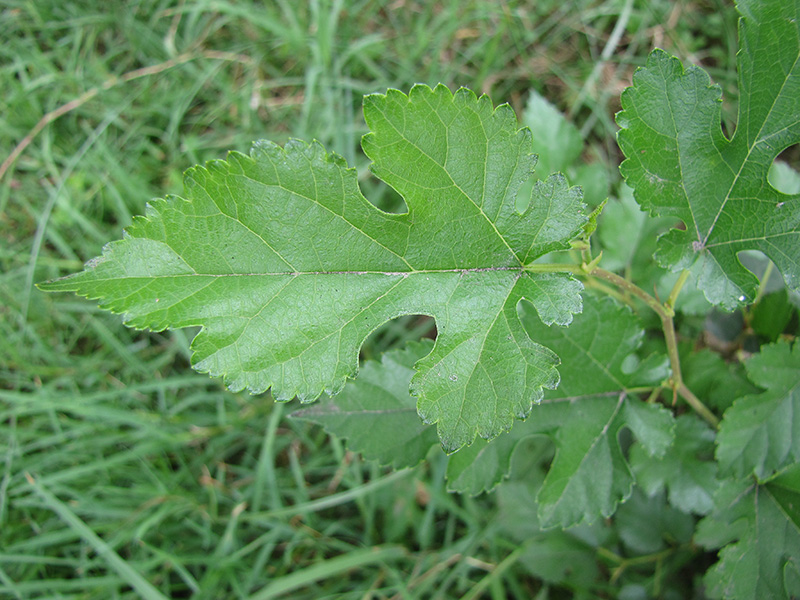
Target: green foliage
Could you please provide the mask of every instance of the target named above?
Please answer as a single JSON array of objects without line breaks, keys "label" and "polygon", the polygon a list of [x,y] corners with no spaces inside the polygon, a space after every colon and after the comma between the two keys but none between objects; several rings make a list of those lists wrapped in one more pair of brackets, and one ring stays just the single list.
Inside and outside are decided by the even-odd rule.
[{"label": "green foliage", "polygon": [[796,463],[764,484],[743,480],[726,482],[720,489],[715,499],[715,510],[699,524],[697,541],[712,548],[725,545],[720,554],[720,561],[708,573],[705,578],[711,597],[718,598],[757,599],[762,598],[789,598],[797,593],[795,574],[800,548],[800,464]]},{"label": "green foliage", "polygon": [[795,196],[787,196],[767,184],[767,173],[781,150],[800,141],[800,73],[797,59],[800,54],[796,2],[775,0],[741,0],[737,5],[743,16],[740,22],[739,83],[739,117],[735,133],[729,141],[720,128],[720,88],[711,84],[707,74],[696,66],[685,70],[679,60],[660,50],[650,54],[646,67],[635,74],[633,85],[622,96],[623,111],[618,114],[620,146],[627,158],[620,168],[642,207],[653,214],[678,217],[686,228],[675,229],[660,238],[656,256],[661,264],[675,270],[688,268],[699,258],[702,262],[699,285],[711,302],[731,309],[755,297],[758,280],[738,261],[737,254],[744,249],[758,249],[772,259],[791,288],[800,287],[800,209]]},{"label": "green foliage", "polygon": [[[498,563],[470,594],[475,598],[489,586],[497,597],[532,595],[531,589],[502,588],[505,573],[517,564],[534,579],[541,598],[557,587],[577,597],[639,597],[790,598],[800,594],[800,421],[797,287],[800,280],[800,175],[775,157],[800,139],[800,0],[740,0],[739,109],[735,134],[725,137],[721,91],[704,71],[656,49],[622,96],[619,139],[624,180],[606,203],[609,181],[600,163],[575,164],[597,149],[540,94],[530,94],[521,129],[512,109],[469,91],[422,85],[365,97],[363,149],[373,173],[402,197],[406,212],[384,212],[361,193],[370,187],[344,159],[316,142],[256,143],[249,156],[237,153],[187,172],[184,196],[157,200],[81,272],[40,285],[47,291],[72,291],[94,299],[138,329],[200,328],[190,348],[194,368],[221,377],[232,391],[271,392],[276,400],[314,401],[325,391],[333,396],[293,413],[292,426],[301,438],[305,420],[324,426],[340,456],[339,438],[370,461],[377,488],[403,479],[407,466],[430,470],[461,497],[418,484],[414,501],[394,495],[393,514],[405,514],[407,526],[371,516],[365,547],[378,527],[384,539],[403,539],[403,527],[414,527],[418,545],[429,544],[443,510],[448,516],[443,536],[452,543],[462,533],[459,557],[489,540]],[[270,490],[272,510],[259,513],[265,491],[229,500],[231,517],[213,553],[225,557],[234,542],[238,519],[270,526],[281,515],[310,515],[339,501],[302,497],[283,507],[275,476],[275,437],[282,410],[272,409],[262,446],[223,450],[259,457],[245,474]],[[73,529],[127,584],[156,598],[161,594],[45,486],[31,477],[29,492]],[[359,367],[359,353],[371,335],[394,318],[433,317],[437,336],[392,349]],[[305,582],[404,556],[397,546],[387,544],[373,551],[358,547],[306,569]],[[264,586],[256,597],[270,597],[294,588],[291,578]],[[366,514],[359,472],[355,491],[341,492]],[[425,596],[425,575],[401,588],[406,595]],[[467,515],[484,512],[498,508],[479,533]],[[264,546],[259,564],[266,565],[270,543],[261,537],[239,549]],[[194,592],[203,586],[182,566],[179,575]],[[302,460],[290,449],[286,460],[299,478]],[[170,422],[166,438],[179,442],[181,428]],[[399,471],[380,477],[377,464]],[[738,312],[721,317],[713,306]],[[496,489],[496,506],[484,494]],[[137,432],[135,444],[150,443]]]},{"label": "green foliage", "polygon": [[[556,456],[537,500],[541,524],[548,526],[568,526],[613,514],[616,504],[629,496],[633,479],[617,441],[620,428],[627,427],[646,445],[649,455],[662,456],[672,441],[672,418],[669,412],[654,405],[648,405],[625,395],[635,382],[642,383],[664,374],[662,359],[640,361],[635,354],[644,332],[631,311],[606,298],[587,304],[568,329],[548,327],[532,313],[523,313],[523,321],[533,337],[542,339],[566,361],[561,369],[564,381],[572,384],[546,393],[546,399],[531,418],[492,442],[477,439],[472,445],[448,457],[447,476],[449,489],[474,495],[494,488],[509,474],[512,457],[520,442],[531,436],[549,436],[556,445]],[[411,366],[428,352],[430,344],[418,344],[385,354],[380,364],[367,362],[362,373],[339,394],[311,408],[295,412],[293,416],[321,424],[331,433],[347,439],[350,449],[396,468],[412,466],[424,459],[435,439],[414,414],[414,398],[406,391],[413,374]],[[541,446],[542,453],[548,452],[548,446]]]},{"label": "green foliage", "polygon": [[722,469],[731,471],[738,477],[743,478],[751,474],[761,479],[789,464],[800,462],[800,390],[798,386],[798,374],[800,370],[800,345],[795,344],[793,350],[786,342],[775,345],[765,346],[759,354],[748,360],[746,366],[750,381],[768,390],[761,394],[739,398],[725,413],[717,440],[717,459]]}]

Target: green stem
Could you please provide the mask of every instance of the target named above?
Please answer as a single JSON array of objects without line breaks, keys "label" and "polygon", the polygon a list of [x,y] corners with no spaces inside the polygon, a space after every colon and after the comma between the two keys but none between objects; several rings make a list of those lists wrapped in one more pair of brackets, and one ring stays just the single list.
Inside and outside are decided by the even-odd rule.
[{"label": "green stem", "polygon": [[589,278],[584,283],[585,287],[597,290],[604,294],[613,297],[621,303],[627,305],[634,310],[636,307],[633,300],[616,289],[595,279]]},{"label": "green stem", "polygon": [[671,309],[673,309],[676,303],[678,295],[680,294],[681,290],[684,285],[690,274],[690,270],[684,269],[681,273],[672,290],[669,296],[666,305]]},{"label": "green stem", "polygon": [[599,278],[609,282],[626,292],[642,300],[649,307],[657,313],[662,320],[669,316],[662,305],[656,299],[634,284],[620,276],[612,272],[596,267],[585,273],[586,275]]},{"label": "green stem", "polygon": [[719,427],[719,420],[691,391],[682,381],[677,391],[692,408],[710,424],[716,429]]},{"label": "green stem", "polygon": [[557,263],[547,264],[534,264],[525,267],[525,271],[536,273],[548,273],[565,272],[580,276],[599,279],[610,283],[624,292],[641,300],[658,315],[661,321],[672,372],[669,385],[675,396],[679,395],[703,418],[716,429],[719,423],[718,419],[683,382],[676,334],[673,317],[674,313],[673,306],[689,275],[688,269],[683,271],[674,286],[666,303],[662,303],[639,287],[621,276],[596,266],[602,254],[590,263],[581,265]]},{"label": "green stem", "polygon": [[678,389],[683,385],[682,376],[676,331],[675,330],[673,317],[669,313],[661,317],[663,330],[669,358],[672,369],[672,375],[670,383],[674,393],[678,392]]},{"label": "green stem", "polygon": [[688,276],[688,271],[683,272],[674,286],[667,304],[662,304],[655,298],[631,282],[614,273],[596,267],[585,269],[586,275],[596,277],[609,282],[626,292],[640,299],[658,315],[661,320],[672,372],[670,384],[674,394],[679,395],[703,418],[716,429],[720,423],[716,417],[691,391],[683,382],[678,349],[677,337],[674,325],[672,303],[677,297]]},{"label": "green stem", "polygon": [[769,261],[761,278],[756,297],[753,302],[753,305],[757,305],[766,292],[766,287],[771,275],[774,268],[774,263],[771,261]]}]

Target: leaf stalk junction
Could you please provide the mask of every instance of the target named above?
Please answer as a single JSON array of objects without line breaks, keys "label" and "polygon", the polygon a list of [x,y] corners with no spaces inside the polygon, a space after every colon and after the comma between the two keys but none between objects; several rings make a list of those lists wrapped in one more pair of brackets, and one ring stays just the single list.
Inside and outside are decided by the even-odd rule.
[{"label": "leaf stalk junction", "polygon": [[[593,259],[584,252],[584,257],[591,259],[579,265],[567,263],[532,264],[525,267],[527,272],[547,273],[567,272],[590,281],[600,280],[611,284],[625,294],[638,298],[657,314],[661,322],[672,374],[664,386],[672,390],[674,403],[678,396],[682,397],[700,416],[717,430],[720,421],[713,413],[686,385],[682,377],[674,319],[674,305],[689,275],[688,269],[683,271],[676,282],[666,302],[662,302],[625,278],[597,266],[602,256],[602,253]],[[616,297],[615,291],[604,285],[591,285]]]}]

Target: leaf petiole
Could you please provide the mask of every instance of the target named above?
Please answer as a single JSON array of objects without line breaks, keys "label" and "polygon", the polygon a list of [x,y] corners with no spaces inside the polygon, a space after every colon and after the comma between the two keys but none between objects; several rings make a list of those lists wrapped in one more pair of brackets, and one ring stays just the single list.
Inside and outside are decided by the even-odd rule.
[{"label": "leaf petiole", "polygon": [[673,309],[676,303],[677,298],[689,276],[690,270],[684,269],[681,273],[678,279],[674,285],[667,300],[666,305],[669,309]]}]

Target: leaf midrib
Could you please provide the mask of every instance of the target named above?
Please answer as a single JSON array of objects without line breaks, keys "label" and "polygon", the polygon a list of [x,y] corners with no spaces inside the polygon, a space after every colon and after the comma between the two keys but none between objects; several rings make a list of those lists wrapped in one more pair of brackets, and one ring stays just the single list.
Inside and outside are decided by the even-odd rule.
[{"label": "leaf midrib", "polygon": [[337,275],[341,276],[352,275],[360,276],[365,275],[378,275],[407,277],[413,275],[452,273],[458,273],[465,274],[485,272],[525,272],[525,266],[501,266],[497,267],[486,267],[418,270],[406,271],[390,271],[364,270],[350,271],[346,270],[336,271],[289,271],[267,272],[237,273],[184,273],[164,275],[138,275],[126,277],[93,278],[92,282],[98,282],[118,281],[122,279],[132,280],[137,279],[171,279],[205,277],[221,278],[230,277],[254,277],[265,276],[269,277],[282,276],[302,276]]}]

